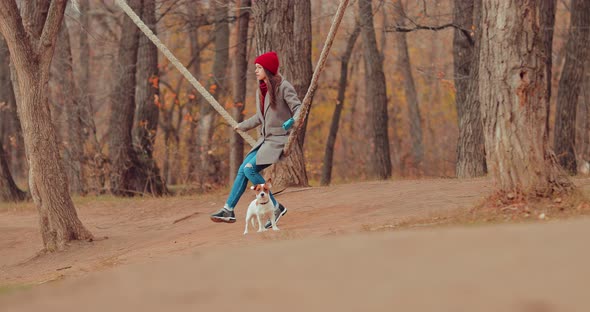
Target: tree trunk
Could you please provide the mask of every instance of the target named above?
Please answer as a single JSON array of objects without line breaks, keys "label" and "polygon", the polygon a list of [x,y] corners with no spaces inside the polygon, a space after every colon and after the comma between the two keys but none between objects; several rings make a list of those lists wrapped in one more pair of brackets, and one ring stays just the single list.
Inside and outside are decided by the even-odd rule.
[{"label": "tree trunk", "polygon": [[[578,173],[586,175],[590,174],[590,73],[586,72],[583,76],[582,88],[580,92],[578,110],[578,119],[580,121],[578,131],[580,132],[578,136],[580,144],[578,151],[579,156],[578,161]],[[585,66],[588,66],[589,57],[586,61]]]},{"label": "tree trunk", "polygon": [[[212,72],[208,80],[207,89],[219,103],[226,92],[227,82],[226,84],[229,55],[229,27],[227,19],[228,13],[228,0],[212,2],[212,10],[215,17],[214,29],[215,35],[215,41],[214,45],[215,54]],[[213,157],[211,140],[212,140],[217,113],[211,105],[202,105],[200,111],[200,116],[198,130],[197,155],[200,162],[199,167],[199,186],[201,190],[205,190],[205,185],[214,182],[219,175],[219,172],[211,171],[214,161]]]},{"label": "tree trunk", "polygon": [[387,103],[385,79],[381,57],[378,50],[373,23],[372,8],[371,0],[359,0],[359,11],[361,23],[361,33],[365,49],[364,52],[365,76],[365,101],[368,108],[368,137],[369,145],[368,149],[369,163],[369,176],[374,178],[383,179],[388,179],[391,175],[392,170],[391,165],[388,134],[388,118]]},{"label": "tree trunk", "polygon": [[[190,114],[189,123],[189,133],[186,137],[186,142],[188,158],[186,181],[196,181],[198,177],[198,172],[199,156],[197,146],[197,128],[198,124],[195,117],[198,115],[199,103],[202,102],[202,96],[196,90],[192,90],[192,98],[189,98],[187,105],[188,114]],[[189,68],[192,75],[198,79],[201,77],[201,48],[199,44],[199,10],[200,8],[198,4],[185,5],[187,13],[191,22],[189,31],[191,52],[192,62]],[[204,105],[209,105],[208,103]]]},{"label": "tree trunk", "polygon": [[[29,183],[31,195],[39,211],[41,232],[44,246],[47,251],[62,250],[70,240],[92,239],[92,234],[86,229],[78,218],[74,205],[69,194],[67,180],[57,146],[55,129],[51,121],[47,93],[50,66],[53,56],[57,37],[66,6],[66,0],[53,0],[46,14],[25,15],[24,22],[19,15],[18,7],[14,0],[0,1],[0,31],[6,40],[16,72],[20,97],[18,104],[18,112],[21,119],[26,150],[30,166]],[[35,30],[27,34],[24,27]]]},{"label": "tree trunk", "polygon": [[[159,85],[158,52],[157,48],[147,37],[142,34],[140,34],[137,61],[137,83],[135,91],[136,105],[134,120],[135,125],[132,130],[133,140],[133,147],[140,163],[145,173],[147,179],[146,183],[152,194],[162,194],[167,193],[166,185],[161,175],[153,154],[158,124],[159,108],[156,104],[159,99]],[[154,0],[143,0],[142,20],[156,35],[156,9]]]},{"label": "tree trunk", "polygon": [[74,76],[72,62],[72,57],[69,32],[66,24],[64,21],[58,37],[58,44],[56,54],[55,67],[58,73],[55,77],[60,87],[61,95],[57,101],[62,102],[62,106],[64,111],[67,124],[65,128],[64,139],[64,149],[63,153],[64,161],[64,165],[68,177],[70,192],[77,194],[86,194],[86,184],[83,167],[84,153],[84,143],[82,135],[81,112]]},{"label": "tree trunk", "polygon": [[538,1],[524,1],[508,2],[501,0],[483,1],[482,22],[485,26],[480,43],[479,91],[481,103],[487,161],[490,172],[495,180],[499,193],[519,193],[526,197],[531,196],[549,196],[558,191],[568,190],[574,187],[567,177],[563,175],[549,146],[548,139],[548,112],[549,98],[547,78],[547,50],[546,37],[541,30],[542,24],[540,20],[541,8]]},{"label": "tree trunk", "polygon": [[[232,117],[239,123],[244,120],[243,112],[245,107],[246,89],[246,84],[248,73],[247,48],[248,38],[248,27],[250,16],[250,12],[251,0],[241,0],[238,4],[238,22],[236,36],[236,49],[234,61],[233,88],[233,98]],[[230,155],[229,178],[230,182],[235,180],[236,173],[244,158],[244,142],[241,136],[236,132],[231,129],[230,138]]]},{"label": "tree trunk", "polygon": [[355,44],[360,33],[360,25],[357,25],[348,39],[345,51],[341,58],[341,66],[340,77],[337,100],[332,119],[325,150],[322,170],[321,183],[322,186],[326,186],[331,183],[333,163],[334,148],[339,127],[340,118],[344,105],[345,95],[348,79],[348,64]]},{"label": "tree trunk", "polygon": [[[553,59],[552,55],[553,39],[556,11],[557,4],[557,0],[541,0],[540,3],[540,10],[541,12],[540,17],[540,21],[542,32],[543,39],[545,43],[545,47],[549,57],[545,58],[546,63],[546,67],[548,98],[551,99],[552,93],[551,89],[552,83],[552,77]],[[482,3],[479,3],[480,8]]]},{"label": "tree trunk", "polygon": [[[310,85],[313,73],[313,69],[311,61],[312,39],[311,4],[311,0],[298,0],[294,2],[293,39],[294,45],[291,49],[293,55],[291,59],[292,63],[284,65],[285,72],[291,79],[290,81],[293,85],[298,95],[299,99],[303,100]],[[303,149],[308,120],[307,115],[298,138],[299,146]],[[311,109],[307,111],[308,116]]]},{"label": "tree trunk", "polygon": [[[253,12],[255,24],[255,37],[258,55],[274,49],[278,54],[280,61],[280,73],[294,85],[300,100],[302,101],[310,81],[304,86],[305,78],[297,75],[303,75],[306,62],[305,55],[306,51],[297,51],[293,46],[294,33],[308,31],[304,29],[295,29],[295,0],[258,0],[253,2]],[[283,158],[276,164],[267,169],[266,176],[272,176],[275,190],[279,190],[289,186],[308,186],[308,180],[305,168],[305,162],[302,148],[300,144],[294,144],[288,156]],[[299,14],[297,20],[301,27],[305,27],[304,20]],[[307,38],[307,34],[301,34],[296,38]],[[304,10],[306,4],[302,4]],[[302,47],[302,42],[298,41]]]},{"label": "tree trunk", "polygon": [[[139,31],[131,19],[123,15],[123,23],[117,61],[118,65],[115,69],[115,85],[111,100],[112,100],[109,136],[109,156],[111,165],[110,188],[113,194],[119,196],[135,196],[134,188],[131,184],[136,174],[135,170],[138,163],[132,145],[131,130],[132,132],[135,104],[136,68],[139,37]],[[128,5],[141,17],[141,0],[131,0]]]},{"label": "tree trunk", "polygon": [[4,40],[0,37],[0,103],[5,103],[0,105],[0,142],[9,142],[11,148],[4,155],[7,163],[12,172],[15,176],[26,177],[26,173],[27,169],[23,135],[19,118],[17,114],[17,107],[13,84],[11,79],[10,58],[8,48]]},{"label": "tree trunk", "polygon": [[79,60],[80,64],[77,69],[79,70],[78,80],[79,90],[78,98],[82,123],[82,134],[84,139],[89,141],[88,148],[86,152],[87,157],[85,163],[88,172],[87,177],[87,186],[89,191],[93,190],[99,193],[103,193],[105,188],[106,176],[105,165],[107,161],[107,156],[103,154],[102,146],[98,138],[96,126],[94,119],[94,91],[90,82],[92,79],[92,75],[90,71],[92,58],[88,41],[88,30],[91,29],[91,12],[88,0],[78,0],[79,6],[81,13],[80,17],[79,48]]},{"label": "tree trunk", "polygon": [[[414,166],[420,173],[424,157],[424,152],[421,119],[417,93],[411,69],[411,64],[406,37],[406,33],[402,32],[396,32],[395,35],[399,53],[398,66],[404,79],[405,87],[404,89],[408,106],[408,116],[410,123],[410,134],[412,141],[412,153]],[[405,26],[405,14],[401,0],[394,1],[395,19],[396,23],[400,26]]]},{"label": "tree trunk", "polygon": [[[118,65],[115,69],[117,79],[111,99],[112,103],[109,136],[109,154],[111,165],[110,185],[111,193],[117,196],[133,196],[138,194],[149,193],[157,196],[163,194],[164,189],[159,187],[156,183],[151,183],[151,171],[144,167],[133,147],[132,134],[133,122],[135,111],[136,68],[138,52],[139,31],[131,19],[124,16],[118,56]],[[128,3],[138,15],[142,16],[142,0],[133,0]]]},{"label": "tree trunk", "polygon": [[[455,94],[456,102],[456,108],[459,122],[463,115],[463,110],[467,100],[469,80],[471,80],[470,73],[474,65],[473,60],[475,54],[474,47],[474,36],[469,37],[460,29],[454,29],[453,46],[454,76],[454,85],[456,90]],[[473,16],[475,12],[474,8],[476,0],[454,0],[453,23],[464,30],[472,30],[480,32],[480,26],[474,20]]]},{"label": "tree trunk", "polygon": [[470,29],[474,25],[474,34],[470,39],[461,31],[456,29],[454,34],[453,51],[455,71],[456,102],[459,125],[459,135],[457,147],[457,155],[456,174],[458,178],[471,178],[485,175],[487,172],[484,143],[483,128],[481,117],[479,94],[479,55],[480,43],[483,26],[481,22],[481,0],[455,0],[454,23],[464,29]]},{"label": "tree trunk", "polygon": [[576,174],[577,170],[575,150],[576,150],[575,133],[576,112],[578,99],[583,79],[585,61],[588,57],[588,48],[590,48],[590,1],[584,0],[572,0],[571,5],[571,15],[569,36],[566,47],[566,55],[565,62],[559,84],[555,122],[554,148],[560,164],[565,169],[572,174]]},{"label": "tree trunk", "polygon": [[584,168],[585,174],[590,174],[590,75],[587,75],[585,80],[584,89],[585,95],[585,99],[584,103],[585,107],[585,126],[583,130],[584,132],[583,137],[584,147],[582,151],[582,159],[584,159]]},{"label": "tree trunk", "polygon": [[26,197],[26,193],[20,190],[15,184],[7,164],[6,159],[7,158],[2,145],[2,141],[0,141],[0,201],[3,202],[9,202],[7,201],[16,202],[23,201]]}]

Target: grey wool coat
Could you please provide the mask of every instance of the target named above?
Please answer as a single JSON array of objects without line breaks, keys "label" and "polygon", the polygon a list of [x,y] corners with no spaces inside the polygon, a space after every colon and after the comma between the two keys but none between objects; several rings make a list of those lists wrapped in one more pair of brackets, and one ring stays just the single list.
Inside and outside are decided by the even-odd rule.
[{"label": "grey wool coat", "polygon": [[[270,97],[268,93],[265,97],[264,116],[260,110],[260,89],[257,87],[256,98],[256,114],[248,119],[238,124],[238,129],[245,131],[261,126],[259,129],[259,139],[249,153],[257,149],[256,162],[257,165],[264,165],[276,163],[280,158],[284,147],[287,142],[290,131],[287,131],[282,128],[283,123],[291,118],[297,119],[301,103],[293,86],[283,78],[277,90],[276,105],[275,109],[270,107]],[[269,89],[268,92],[273,92]]]}]

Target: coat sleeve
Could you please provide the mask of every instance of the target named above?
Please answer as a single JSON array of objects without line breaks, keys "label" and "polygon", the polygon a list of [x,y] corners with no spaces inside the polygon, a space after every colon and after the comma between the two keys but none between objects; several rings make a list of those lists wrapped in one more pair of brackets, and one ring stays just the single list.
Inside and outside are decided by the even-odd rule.
[{"label": "coat sleeve", "polygon": [[299,117],[299,110],[301,106],[301,101],[298,99],[297,94],[293,86],[289,83],[290,84],[286,84],[283,94],[284,99],[285,101],[288,105],[293,115],[293,117],[296,121]]},{"label": "coat sleeve", "polygon": [[242,130],[243,131],[247,131],[252,129],[260,125],[262,123],[261,122],[257,114],[245,120],[238,124],[238,129]]}]

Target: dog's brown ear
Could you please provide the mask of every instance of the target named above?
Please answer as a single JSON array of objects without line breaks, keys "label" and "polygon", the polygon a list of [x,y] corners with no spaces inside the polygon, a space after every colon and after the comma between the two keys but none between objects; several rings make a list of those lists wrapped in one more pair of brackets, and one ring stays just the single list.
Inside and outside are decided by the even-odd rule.
[{"label": "dog's brown ear", "polygon": [[270,189],[272,186],[272,179],[270,178],[265,182],[264,186],[265,184],[265,188]]}]

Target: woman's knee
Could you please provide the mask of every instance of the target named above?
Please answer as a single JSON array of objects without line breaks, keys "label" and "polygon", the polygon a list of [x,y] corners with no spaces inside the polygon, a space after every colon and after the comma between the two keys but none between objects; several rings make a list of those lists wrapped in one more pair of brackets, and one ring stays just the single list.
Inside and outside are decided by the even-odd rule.
[{"label": "woman's knee", "polygon": [[264,183],[258,181],[260,177],[259,173],[255,165],[254,165],[250,163],[244,166],[243,171],[245,175],[248,179],[254,183]]},{"label": "woman's knee", "polygon": [[248,177],[256,173],[256,169],[254,165],[250,163],[247,163],[243,166],[242,171],[247,177]]}]

